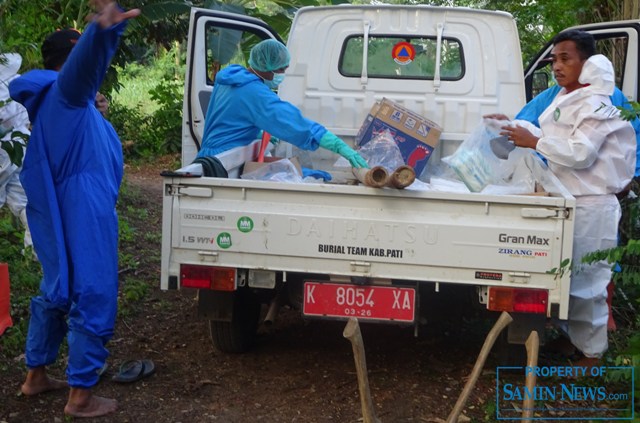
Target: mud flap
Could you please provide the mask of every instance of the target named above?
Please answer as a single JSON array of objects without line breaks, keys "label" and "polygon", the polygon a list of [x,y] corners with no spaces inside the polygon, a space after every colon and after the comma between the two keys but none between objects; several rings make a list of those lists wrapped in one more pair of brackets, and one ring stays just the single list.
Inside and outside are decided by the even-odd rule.
[{"label": "mud flap", "polygon": [[534,330],[536,330],[542,339],[545,332],[545,327],[547,320],[546,315],[542,314],[518,313],[511,313],[513,321],[507,329],[507,340],[509,344],[517,344],[524,345],[530,334]]},{"label": "mud flap", "polygon": [[233,304],[235,292],[227,292],[215,291],[204,289],[200,289],[198,292],[198,317],[212,321],[231,322],[233,315]]}]

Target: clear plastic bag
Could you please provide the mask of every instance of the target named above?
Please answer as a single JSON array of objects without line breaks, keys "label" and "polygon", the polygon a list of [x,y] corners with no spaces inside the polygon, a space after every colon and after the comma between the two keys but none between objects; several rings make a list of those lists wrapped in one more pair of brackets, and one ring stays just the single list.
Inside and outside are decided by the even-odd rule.
[{"label": "clear plastic bag", "polygon": [[494,119],[484,119],[462,143],[458,148],[455,153],[441,160],[447,164],[454,170],[456,174],[472,192],[479,192],[489,185],[503,182],[503,178],[504,168],[507,161],[499,159],[491,150],[489,142],[491,139],[499,136],[500,126],[509,124],[509,121],[497,121]]},{"label": "clear plastic bag", "polygon": [[377,135],[370,141],[361,147],[358,152],[367,162],[371,167],[380,166],[384,167],[387,171],[392,172],[399,167],[405,165],[405,163],[401,153],[390,131],[385,129],[384,131]]},{"label": "clear plastic bag", "polygon": [[275,161],[266,163],[262,166],[255,170],[241,175],[241,179],[271,181],[291,183],[303,183],[302,175],[299,173],[295,165],[288,159],[282,159]]}]

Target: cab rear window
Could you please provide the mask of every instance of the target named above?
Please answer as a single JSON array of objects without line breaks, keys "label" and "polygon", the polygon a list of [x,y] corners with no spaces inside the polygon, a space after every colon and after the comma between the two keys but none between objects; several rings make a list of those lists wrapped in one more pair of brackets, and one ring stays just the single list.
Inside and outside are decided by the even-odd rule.
[{"label": "cab rear window", "polygon": [[[369,36],[366,50],[367,54],[367,77],[372,78],[399,79],[435,79],[437,42],[436,37],[426,37],[383,35]],[[458,40],[450,38],[443,38],[441,47],[440,60],[440,79],[445,80],[457,80],[462,78],[464,74],[464,59],[462,45]],[[339,64],[339,70],[342,75],[348,77],[360,77],[362,73],[364,38],[363,34],[346,38],[342,48]]]}]

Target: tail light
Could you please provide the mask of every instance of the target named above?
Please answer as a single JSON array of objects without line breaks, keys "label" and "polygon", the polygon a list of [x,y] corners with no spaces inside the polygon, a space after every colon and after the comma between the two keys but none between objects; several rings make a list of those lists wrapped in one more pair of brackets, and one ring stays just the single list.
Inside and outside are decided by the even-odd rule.
[{"label": "tail light", "polygon": [[180,267],[180,279],[181,287],[207,289],[222,291],[234,291],[236,288],[236,268],[205,266],[182,264]]},{"label": "tail light", "polygon": [[527,313],[546,314],[548,302],[548,291],[546,290],[519,288],[497,287],[489,287],[488,292],[488,303],[487,307],[489,310],[496,311],[518,312]]}]

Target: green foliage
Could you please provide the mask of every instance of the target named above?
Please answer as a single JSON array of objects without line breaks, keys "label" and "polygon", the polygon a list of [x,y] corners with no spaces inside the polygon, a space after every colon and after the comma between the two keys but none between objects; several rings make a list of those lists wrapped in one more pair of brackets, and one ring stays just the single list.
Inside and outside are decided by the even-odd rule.
[{"label": "green foliage", "polygon": [[[22,71],[43,67],[39,48],[45,37],[57,29],[71,27],[81,30],[87,25],[86,17],[90,14],[89,3],[85,0],[9,0],[0,2],[0,38],[2,51],[16,52],[22,55],[23,59]],[[190,6],[202,6],[203,1],[173,0],[147,0],[143,2],[136,0],[124,0],[119,3],[125,8],[141,8],[142,15],[130,21],[127,30],[101,88],[102,92],[109,93],[120,86],[118,71],[129,62],[143,58],[148,50],[160,46],[170,48],[174,41],[182,41],[186,39]]]},{"label": "green foliage", "polygon": [[147,297],[149,293],[149,285],[145,282],[141,280],[133,278],[129,278],[122,284],[118,312],[118,316],[121,318],[125,318],[133,315],[136,311],[136,305]]},{"label": "green foliage", "polygon": [[179,152],[181,147],[182,113],[182,104],[185,66],[181,46],[177,44],[169,51],[162,51],[146,66],[135,63],[129,65],[120,71],[122,86],[119,92],[114,93],[109,112],[109,119],[123,142],[125,157],[131,159],[148,158],[168,153]]},{"label": "green foliage", "polygon": [[616,283],[621,285],[627,291],[633,291],[637,293],[640,287],[640,240],[630,239],[626,245],[619,246],[609,249],[595,251],[584,256],[583,261],[587,263],[592,263],[603,260],[613,265],[619,264],[620,268],[619,271],[614,272],[613,278]]},{"label": "green foliage", "polygon": [[[0,140],[0,147],[7,152],[9,158],[13,164],[19,167],[22,165],[24,155],[25,151],[25,144],[28,139],[28,135],[22,133],[14,130],[11,134],[11,140]],[[17,138],[24,140],[22,141],[18,141]]]},{"label": "green foliage", "polygon": [[[5,127],[6,123],[1,117],[0,120],[0,147],[7,152],[8,156],[12,163],[19,167],[22,165],[26,143],[28,143],[29,135],[17,130],[12,127]],[[13,101],[11,98],[6,100],[0,100],[0,110],[2,110],[5,106]],[[0,60],[0,67],[5,64]],[[4,115],[8,109],[5,109]],[[8,136],[8,139],[2,139]]]},{"label": "green foliage", "polygon": [[[622,346],[618,347],[614,347],[615,351],[615,355],[610,366],[620,367],[618,369],[614,368],[608,369],[606,379],[608,384],[618,384],[622,389],[631,387],[633,389],[627,392],[629,398],[637,398],[640,394],[640,386],[634,382],[633,375],[637,375],[640,370],[640,334],[636,333],[632,330],[625,330],[621,333],[617,332],[610,336],[615,345],[619,339]],[[628,405],[624,405],[625,412],[622,416],[629,418],[632,410],[628,409]],[[639,420],[635,419],[634,422]]]},{"label": "green foliage", "polygon": [[89,12],[87,0],[10,0],[0,3],[0,37],[4,42],[3,48],[7,51],[20,53],[23,58],[23,69],[31,69],[41,67],[40,45],[43,39],[52,32],[58,29],[70,27],[80,29],[85,28],[85,18]]},{"label": "green foliage", "polygon": [[135,235],[133,230],[129,225],[128,221],[125,219],[121,219],[120,218],[118,227],[119,231],[119,240],[122,242],[131,241],[134,239]]},{"label": "green foliage", "polygon": [[142,14],[151,21],[159,21],[164,19],[168,16],[189,14],[190,10],[190,2],[182,1],[164,1],[160,2],[148,4],[141,7]]},{"label": "green foliage", "polygon": [[147,283],[143,281],[137,279],[128,279],[126,283],[123,288],[123,297],[126,302],[138,302],[142,300],[147,296],[149,291],[149,287]]},{"label": "green foliage", "polygon": [[133,157],[150,157],[154,155],[156,151],[155,144],[149,128],[147,116],[141,112],[141,106],[131,108],[114,101],[112,101],[109,107],[109,120],[118,134],[120,139],[123,144],[125,159]]},{"label": "green foliage", "polygon": [[497,410],[496,401],[486,401],[483,407],[484,411],[484,421],[494,422],[496,418],[497,414]]},{"label": "green foliage", "polygon": [[620,115],[622,119],[627,121],[631,121],[635,119],[640,118],[640,102],[630,102],[625,106],[620,106],[616,107],[620,110]]},{"label": "green foliage", "polygon": [[181,148],[182,112],[182,98],[184,83],[180,78],[165,76],[158,86],[150,90],[151,98],[159,104],[159,108],[155,111],[151,117],[151,127],[154,133],[154,138],[161,143],[158,150],[162,153],[173,153],[180,152]]},{"label": "green foliage", "polygon": [[545,272],[545,273],[550,274],[554,274],[556,275],[556,279],[559,277],[563,277],[566,272],[571,270],[570,269],[571,265],[571,260],[567,258],[562,261],[559,268],[555,268],[555,267]]}]

